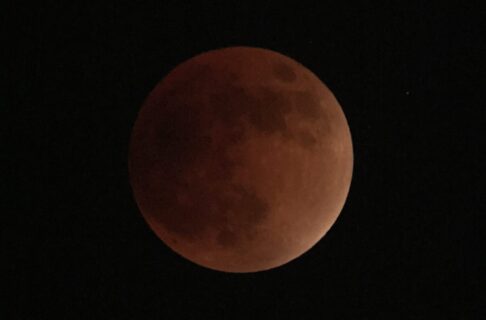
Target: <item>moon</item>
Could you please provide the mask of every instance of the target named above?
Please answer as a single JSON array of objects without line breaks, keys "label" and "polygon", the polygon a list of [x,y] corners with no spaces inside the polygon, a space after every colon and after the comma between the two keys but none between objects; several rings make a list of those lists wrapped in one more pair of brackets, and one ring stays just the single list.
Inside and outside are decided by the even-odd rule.
[{"label": "moon", "polygon": [[353,164],[353,155],[351,135],[343,110],[332,93],[315,74],[293,59],[271,50],[251,47],[229,47],[202,53],[178,65],[152,90],[142,105],[132,130],[129,149],[129,177],[134,196],[141,213],[153,232],[169,247],[181,256],[201,266],[218,271],[237,273],[264,271],[283,265],[305,253],[325,235],[337,219],[344,205],[351,183]]}]

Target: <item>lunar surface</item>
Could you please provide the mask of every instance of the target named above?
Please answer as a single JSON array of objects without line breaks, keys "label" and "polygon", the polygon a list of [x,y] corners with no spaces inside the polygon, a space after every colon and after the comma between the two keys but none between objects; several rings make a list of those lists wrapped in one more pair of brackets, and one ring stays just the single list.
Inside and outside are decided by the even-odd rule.
[{"label": "lunar surface", "polygon": [[130,143],[129,158],[130,181],[138,207],[150,227],[163,242],[180,255],[197,264],[211,269],[228,272],[255,272],[278,267],[298,257],[317,243],[331,227],[343,208],[352,178],[353,157],[351,137],[345,115],[333,94],[313,73],[296,61],[274,51],[249,47],[232,47],[207,52],[194,57],[176,67],[154,88],[145,101],[134,124]]}]

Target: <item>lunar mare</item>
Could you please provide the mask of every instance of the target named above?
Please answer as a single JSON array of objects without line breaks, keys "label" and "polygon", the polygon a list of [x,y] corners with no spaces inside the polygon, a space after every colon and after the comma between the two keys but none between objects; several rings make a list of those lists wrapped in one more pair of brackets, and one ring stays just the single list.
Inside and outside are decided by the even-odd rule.
[{"label": "lunar mare", "polygon": [[193,262],[208,268],[229,272],[252,272],[270,269],[289,262],[308,250],[325,235],[342,210],[350,186],[353,162],[351,135],[342,109],[330,90],[309,70],[297,62],[281,54],[265,49],[246,47],[233,47],[205,52],[175,67],[154,89],[145,100],[134,125],[130,142],[129,159],[130,182],[140,211],[155,234],[174,251]]}]

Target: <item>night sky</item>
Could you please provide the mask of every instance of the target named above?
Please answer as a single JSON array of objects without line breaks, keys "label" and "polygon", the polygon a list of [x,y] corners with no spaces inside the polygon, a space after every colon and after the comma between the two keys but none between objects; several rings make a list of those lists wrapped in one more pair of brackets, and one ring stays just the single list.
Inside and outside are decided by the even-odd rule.
[{"label": "night sky", "polygon": [[[480,239],[480,218],[485,212],[483,136],[486,115],[481,84],[480,47],[485,45],[479,33],[479,0],[434,5],[427,1],[416,7],[409,1],[356,2],[348,6],[339,1],[316,1],[313,6],[262,3],[257,7],[225,2],[215,5],[190,6],[181,1],[140,2],[100,1],[95,4],[47,1],[34,8],[10,0],[2,11],[4,64],[1,78],[7,82],[0,103],[4,124],[0,132],[6,142],[2,156],[3,220],[1,233],[5,298],[0,309],[1,319],[52,319],[59,315],[66,319],[255,319],[382,319],[484,319],[484,284],[484,247]],[[174,66],[203,51],[236,45],[263,47],[286,54],[312,70],[335,94],[347,117],[353,139],[355,160],[352,184],[346,205],[334,226],[320,242],[297,260],[271,271],[251,274],[228,274],[205,269],[184,259],[169,249],[151,231],[137,209],[128,180],[128,140],[138,111],[148,93]]]}]

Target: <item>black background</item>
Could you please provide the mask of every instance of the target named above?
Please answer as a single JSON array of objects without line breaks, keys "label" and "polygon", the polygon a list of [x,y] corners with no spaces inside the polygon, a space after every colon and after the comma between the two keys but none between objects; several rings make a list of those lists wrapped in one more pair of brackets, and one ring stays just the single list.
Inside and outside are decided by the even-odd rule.
[{"label": "black background", "polygon": [[[2,151],[5,202],[2,241],[7,292],[2,312],[7,311],[13,319],[72,318],[137,319],[206,319],[263,317],[269,319],[377,319],[384,318],[423,319],[480,319],[485,306],[480,303],[484,265],[484,247],[479,240],[480,215],[484,213],[484,157],[481,153],[484,138],[479,132],[486,119],[479,80],[482,75],[480,65],[479,0],[433,5],[425,0],[415,7],[408,1],[379,3],[375,1],[362,2],[316,1],[313,6],[263,2],[256,6],[224,2],[193,6],[181,1],[132,2],[110,1],[76,5],[68,1],[57,3],[46,1],[36,8],[11,1],[2,12],[6,35],[2,46],[7,58],[2,76],[7,82],[5,87],[2,134],[11,150]],[[343,107],[353,136],[355,165],[349,198],[339,219],[323,240],[299,259],[271,271],[252,274],[227,274],[204,269],[183,259],[162,244],[144,222],[133,200],[127,174],[127,155],[130,132],[141,103],[156,83],[176,65],[203,51],[234,45],[265,47],[288,55],[311,69],[331,88]]]}]

